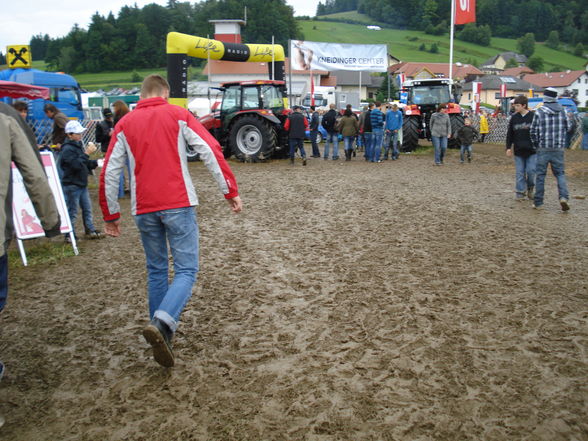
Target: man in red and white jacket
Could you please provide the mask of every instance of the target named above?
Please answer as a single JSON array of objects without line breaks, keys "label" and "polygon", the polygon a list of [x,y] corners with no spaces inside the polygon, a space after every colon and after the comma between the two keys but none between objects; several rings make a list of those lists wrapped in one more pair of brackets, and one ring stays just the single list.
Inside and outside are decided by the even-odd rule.
[{"label": "man in red and white jacket", "polygon": [[[120,206],[118,202],[119,177],[128,159],[131,172],[131,205],[136,224],[140,232],[146,258],[150,317],[151,321],[143,331],[144,338],[152,345],[155,360],[164,367],[172,367],[174,363],[171,341],[177,328],[180,315],[191,295],[198,271],[199,243],[198,225],[194,208],[198,203],[196,192],[189,173],[186,152],[187,145],[196,151],[213,176],[234,213],[238,213],[243,209],[236,181],[217,141],[186,109],[167,103],[170,88],[166,80],[158,75],[150,75],[143,81],[140,100],[136,108],[119,121],[112,136],[100,178],[99,199],[105,222],[105,234],[114,237],[120,236]],[[174,280],[168,284],[168,241],[174,264]]]}]

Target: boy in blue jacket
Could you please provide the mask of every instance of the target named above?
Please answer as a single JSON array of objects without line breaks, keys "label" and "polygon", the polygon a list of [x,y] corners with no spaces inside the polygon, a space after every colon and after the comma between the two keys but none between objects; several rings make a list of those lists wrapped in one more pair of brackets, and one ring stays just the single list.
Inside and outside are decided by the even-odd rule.
[{"label": "boy in blue jacket", "polygon": [[388,160],[388,153],[392,143],[392,160],[395,160],[399,158],[398,138],[400,129],[402,128],[403,120],[402,112],[398,108],[397,104],[393,104],[391,109],[386,112],[385,138],[384,145],[385,143],[384,160]]}]

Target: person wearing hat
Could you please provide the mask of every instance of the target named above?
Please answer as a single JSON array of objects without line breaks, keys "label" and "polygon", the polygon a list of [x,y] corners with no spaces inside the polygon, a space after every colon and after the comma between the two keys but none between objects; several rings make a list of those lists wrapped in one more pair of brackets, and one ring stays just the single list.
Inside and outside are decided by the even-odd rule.
[{"label": "person wearing hat", "polygon": [[558,91],[552,87],[544,90],[544,104],[535,111],[535,115],[530,127],[530,134],[533,145],[537,152],[535,193],[533,207],[540,210],[543,206],[545,179],[548,165],[551,164],[552,172],[557,182],[559,202],[563,211],[569,211],[569,196],[565,174],[564,159],[564,152],[566,145],[566,136],[569,130],[568,120],[564,109],[557,101]]},{"label": "person wearing hat", "polygon": [[[72,227],[75,235],[75,223],[77,215],[78,204],[81,206],[86,235],[89,238],[94,239],[102,237],[101,233],[94,228],[91,205],[87,187],[88,183],[88,176],[98,165],[98,161],[89,159],[89,155],[96,151],[96,147],[92,142],[84,149],[82,142],[82,134],[86,129],[77,121],[73,120],[68,122],[65,127],[65,131],[67,138],[61,147],[61,152],[58,161],[58,165],[62,170],[61,182]],[[66,236],[66,241],[70,237]]]},{"label": "person wearing hat", "polygon": [[96,142],[100,144],[100,148],[103,153],[106,153],[113,131],[114,124],[113,121],[113,114],[110,108],[104,108],[102,112],[104,119],[97,125],[96,130],[96,136],[95,138]]}]

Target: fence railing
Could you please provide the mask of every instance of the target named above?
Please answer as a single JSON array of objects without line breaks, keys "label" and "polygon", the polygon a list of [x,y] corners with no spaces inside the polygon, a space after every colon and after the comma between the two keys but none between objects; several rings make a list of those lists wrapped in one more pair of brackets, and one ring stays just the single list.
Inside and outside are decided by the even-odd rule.
[{"label": "fence railing", "polygon": [[[485,138],[485,143],[505,144],[509,121],[510,117],[501,116],[496,117],[487,117],[489,128],[489,132]],[[571,146],[574,146],[574,143],[583,136],[582,127],[582,119],[578,116],[575,117],[576,124],[576,128],[571,140]],[[469,117],[472,121],[472,125],[479,131],[479,116],[471,116]]]},{"label": "fence railing", "polygon": [[[46,144],[50,146],[53,127],[53,121],[45,119],[46,120],[31,121],[27,121],[34,133],[38,144]],[[80,123],[87,129],[82,136],[82,141],[85,146],[89,141],[95,142],[96,127],[100,120],[87,120],[87,119]]]}]

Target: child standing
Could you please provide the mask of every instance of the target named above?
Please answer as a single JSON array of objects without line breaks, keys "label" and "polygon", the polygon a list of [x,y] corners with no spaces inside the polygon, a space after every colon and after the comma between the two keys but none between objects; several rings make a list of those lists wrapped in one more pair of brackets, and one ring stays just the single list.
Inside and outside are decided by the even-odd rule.
[{"label": "child standing", "polygon": [[472,146],[473,140],[478,138],[479,134],[475,128],[471,126],[471,121],[469,118],[465,118],[464,123],[465,125],[460,128],[457,133],[457,138],[461,146],[460,151],[460,163],[464,163],[464,153],[467,152],[467,158],[468,162],[471,162],[472,156]]},{"label": "child standing", "polygon": [[[91,239],[102,238],[101,233],[95,229],[92,218],[91,203],[87,187],[88,183],[88,176],[92,170],[96,168],[98,164],[96,160],[91,160],[88,155],[94,153],[96,146],[92,143],[84,150],[82,143],[82,134],[86,129],[77,121],[69,121],[65,127],[65,132],[67,136],[66,141],[62,144],[59,159],[59,163],[62,173],[61,182],[72,227],[75,232],[75,223],[77,214],[78,204],[81,206],[85,229],[86,236]],[[67,241],[70,236],[66,236]]]}]

